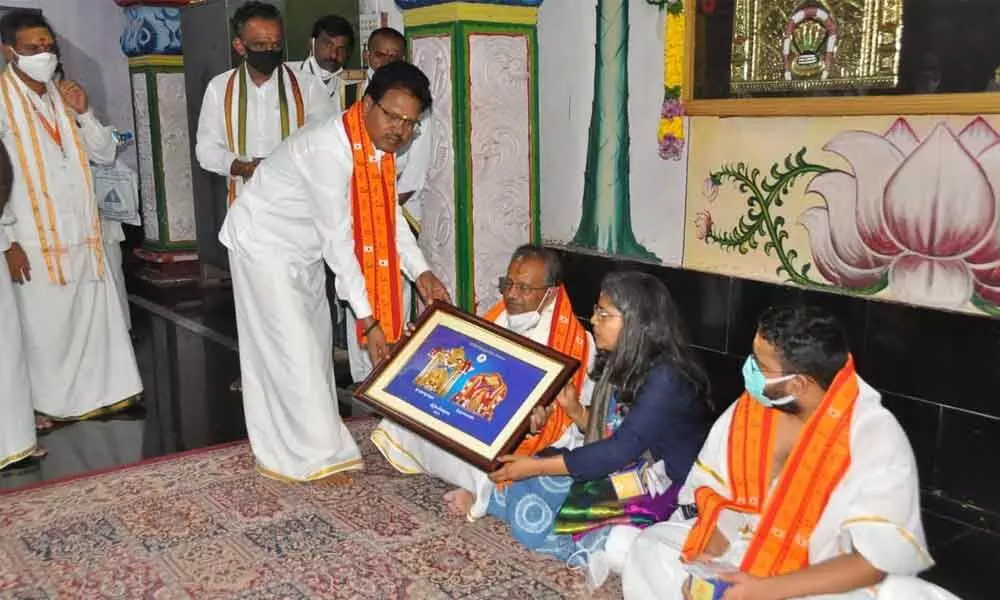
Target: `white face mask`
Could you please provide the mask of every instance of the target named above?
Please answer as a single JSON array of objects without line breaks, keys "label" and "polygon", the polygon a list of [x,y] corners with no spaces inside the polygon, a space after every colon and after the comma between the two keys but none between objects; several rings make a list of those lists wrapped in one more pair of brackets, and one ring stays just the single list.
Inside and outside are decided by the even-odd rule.
[{"label": "white face mask", "polygon": [[508,328],[515,333],[523,335],[538,325],[541,319],[540,313],[536,310],[514,315],[508,315]]},{"label": "white face mask", "polygon": [[549,295],[548,290],[535,310],[513,315],[508,314],[508,321],[507,328],[520,335],[524,335],[539,324],[541,320],[541,311],[545,309]]},{"label": "white face mask", "polygon": [[17,58],[16,65],[18,69],[33,80],[42,83],[47,83],[51,81],[58,66],[58,58],[54,53],[46,52],[40,53],[33,55],[23,56],[14,52]]},{"label": "white face mask", "polygon": [[372,81],[375,71],[375,70],[369,66],[368,68],[367,66],[367,78],[370,83]]}]

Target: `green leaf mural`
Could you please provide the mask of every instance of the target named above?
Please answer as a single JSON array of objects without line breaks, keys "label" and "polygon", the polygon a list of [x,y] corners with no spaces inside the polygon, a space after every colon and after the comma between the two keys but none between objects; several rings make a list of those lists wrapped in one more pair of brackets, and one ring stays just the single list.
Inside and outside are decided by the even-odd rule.
[{"label": "green leaf mural", "polygon": [[630,205],[629,160],[630,144],[628,110],[628,45],[629,37],[628,0],[597,0],[596,8],[597,18],[596,55],[594,75],[594,95],[589,131],[581,222],[571,244],[610,253],[660,261],[657,257],[636,240],[631,227]]}]

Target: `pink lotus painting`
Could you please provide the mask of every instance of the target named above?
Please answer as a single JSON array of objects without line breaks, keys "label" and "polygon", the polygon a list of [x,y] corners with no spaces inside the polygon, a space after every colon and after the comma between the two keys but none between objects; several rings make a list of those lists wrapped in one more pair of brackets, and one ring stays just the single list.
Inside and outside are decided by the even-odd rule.
[{"label": "pink lotus painting", "polygon": [[[922,139],[904,118],[896,120],[885,133],[852,130],[838,133],[822,148],[843,158],[849,167],[842,171],[806,161],[804,148],[764,174],[743,163],[725,166],[708,175],[713,186],[732,182],[747,198],[748,211],[730,231],[719,231],[706,210],[696,216],[697,237],[707,243],[744,253],[757,248],[759,239],[764,240],[764,252],[778,259],[777,273],[791,283],[869,295],[884,293],[900,301],[951,309],[973,306],[989,314],[1000,315],[1000,134],[982,118],[975,118],[959,130],[940,120]],[[813,263],[825,281],[818,281],[810,276],[810,262],[797,266],[796,250],[784,248],[789,235],[780,212],[784,200],[797,178],[813,175],[805,190],[822,198],[824,205],[805,209],[797,219],[807,232]]]}]

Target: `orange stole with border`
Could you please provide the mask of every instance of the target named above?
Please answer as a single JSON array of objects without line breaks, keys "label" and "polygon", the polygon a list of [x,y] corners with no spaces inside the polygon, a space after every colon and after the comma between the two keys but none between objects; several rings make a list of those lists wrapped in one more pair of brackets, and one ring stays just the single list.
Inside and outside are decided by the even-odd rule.
[{"label": "orange stole with border", "polygon": [[[578,360],[580,365],[572,380],[577,392],[581,394],[588,369],[589,343],[585,330],[574,314],[567,291],[564,286],[560,285],[555,301],[547,346],[555,350]],[[516,455],[531,456],[557,442],[572,423],[572,419],[568,416],[563,408],[556,403],[552,412],[542,429],[536,434],[527,436],[514,451]],[[496,321],[505,309],[503,299],[485,313],[484,318],[492,322]]]},{"label": "orange stole with border", "polygon": [[769,483],[772,479],[773,449],[776,432],[774,417],[777,410],[762,405],[745,392],[738,401],[730,427],[728,449],[729,498],[706,486],[696,489],[695,496],[699,516],[685,543],[682,554],[686,561],[695,560],[704,550],[716,528],[721,511],[726,509],[762,516],[739,570],[756,577],[770,577],[802,569],[809,564],[809,541],[830,497],[850,465],[850,424],[859,389],[853,358],[849,356],[847,362],[838,373],[820,405],[802,429],[784,466],[772,495],[768,497]]},{"label": "orange stole with border", "polygon": [[[401,284],[401,269],[396,237],[396,175],[394,154],[384,153],[380,161],[376,159],[376,150],[366,129],[362,112],[364,103],[356,102],[343,116],[343,121],[351,146],[354,167],[351,188],[351,209],[355,250],[365,281],[367,294],[373,313],[373,318],[379,321],[388,343],[396,343],[401,338],[404,324]],[[358,320],[356,332],[361,343],[366,343],[363,327]]]}]

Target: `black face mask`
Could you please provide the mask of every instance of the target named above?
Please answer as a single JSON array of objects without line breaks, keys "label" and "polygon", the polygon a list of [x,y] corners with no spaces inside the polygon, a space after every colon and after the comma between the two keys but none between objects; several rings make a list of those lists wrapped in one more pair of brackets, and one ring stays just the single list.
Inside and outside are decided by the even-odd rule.
[{"label": "black face mask", "polygon": [[247,64],[259,72],[268,75],[272,74],[275,70],[283,61],[283,50],[254,51],[247,49],[246,60]]}]

